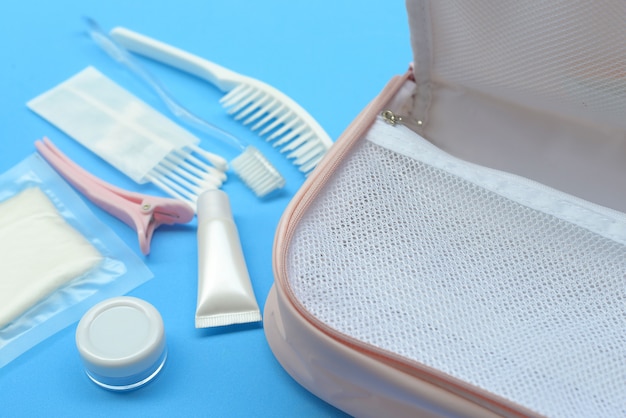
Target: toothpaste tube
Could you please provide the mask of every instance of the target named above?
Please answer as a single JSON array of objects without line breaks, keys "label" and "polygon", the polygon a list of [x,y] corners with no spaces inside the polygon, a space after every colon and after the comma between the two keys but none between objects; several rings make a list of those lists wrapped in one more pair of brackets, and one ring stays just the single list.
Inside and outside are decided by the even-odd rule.
[{"label": "toothpaste tube", "polygon": [[241,246],[237,229],[232,214],[227,194],[220,190],[210,190],[201,194],[197,202],[198,232],[198,295],[195,322],[196,328],[203,328],[261,321],[260,310],[253,291]]}]

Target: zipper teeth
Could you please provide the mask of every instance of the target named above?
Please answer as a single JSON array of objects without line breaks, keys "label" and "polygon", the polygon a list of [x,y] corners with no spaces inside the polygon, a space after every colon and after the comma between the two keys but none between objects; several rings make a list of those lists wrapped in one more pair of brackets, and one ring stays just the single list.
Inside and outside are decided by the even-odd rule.
[{"label": "zipper teeth", "polygon": [[333,330],[313,317],[299,302],[292,291],[287,276],[286,263],[288,247],[299,221],[314,199],[358,140],[363,137],[385,105],[399,90],[404,83],[410,78],[410,71],[403,76],[398,76],[392,79],[379,95],[362,112],[349,126],[333,147],[329,150],[327,155],[316,168],[289,205],[279,223],[273,247],[273,267],[275,280],[281,284],[280,288],[283,290],[291,304],[302,316],[329,335],[336,338]]},{"label": "zipper teeth", "polygon": [[341,142],[345,141],[346,146],[342,147],[328,159],[320,164],[320,174],[311,178],[311,182],[307,185],[303,186],[301,193],[301,199],[294,198],[298,205],[293,210],[289,212],[287,224],[290,226],[285,230],[286,236],[290,236],[302,215],[341,163],[346,155],[352,148],[359,138],[363,136],[371,126],[371,122],[375,121],[377,116],[383,109],[386,103],[392,98],[407,79],[407,74],[391,81],[385,90],[363,111],[340,137]]},{"label": "zipper teeth", "polygon": [[[368,352],[383,362],[390,363],[395,367],[412,373],[424,373],[418,376],[465,398],[477,401],[485,407],[501,413],[522,416],[529,412],[522,407],[501,399],[493,397],[472,387],[466,387],[463,383],[442,374],[437,370],[432,371],[422,365],[407,361],[400,356],[396,357],[336,331],[317,320],[306,311],[294,296],[286,279],[286,263],[287,245],[274,248],[276,254],[280,251],[280,263],[274,258],[276,273],[280,264],[280,272],[275,278],[285,284],[282,288],[292,306],[309,322],[332,338]],[[296,197],[297,202],[286,214],[278,233],[286,238],[282,244],[288,244],[299,221],[314,199],[358,140],[370,127],[369,121],[378,119],[387,122],[381,112],[386,101],[381,94],[380,99],[375,101],[355,121],[341,137],[345,144],[324,163],[317,167],[319,171]],[[523,185],[550,192],[556,198],[565,197],[572,202],[588,209],[596,210],[600,213],[609,213],[626,219],[626,214],[598,205],[521,176],[489,168],[458,159],[448,154],[450,158],[461,161],[469,166],[491,171],[502,175]],[[406,135],[418,135],[403,123],[394,125]],[[390,83],[389,88],[395,92],[397,90]],[[385,99],[394,93],[384,94]],[[433,144],[425,144],[437,148]]]},{"label": "zipper teeth", "polygon": [[371,127],[372,122],[376,121],[387,102],[393,97],[412,74],[408,73],[403,77],[392,80],[381,94],[357,117],[340,138],[345,145],[334,151],[331,147],[329,158],[319,164],[316,170],[319,174],[314,173],[296,195],[281,220],[277,232],[277,237],[284,237],[280,243],[278,239],[274,240],[273,260],[275,280],[283,285],[276,286],[279,293],[283,292],[288,303],[308,322],[331,338],[365,352],[394,368],[413,375],[467,399],[471,399],[489,409],[513,416],[525,416],[521,407],[489,397],[480,391],[476,392],[466,384],[437,371],[398,355],[383,350],[336,331],[313,316],[302,306],[293,293],[287,279],[286,264],[286,256],[293,233],[304,213],[354,145]]}]

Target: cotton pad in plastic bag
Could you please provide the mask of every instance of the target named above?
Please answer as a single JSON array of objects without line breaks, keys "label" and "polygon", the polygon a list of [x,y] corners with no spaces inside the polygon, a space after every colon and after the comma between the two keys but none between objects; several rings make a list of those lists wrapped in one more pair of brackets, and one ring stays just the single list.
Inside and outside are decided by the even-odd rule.
[{"label": "cotton pad in plastic bag", "polygon": [[97,266],[102,260],[100,253],[79,233],[62,218],[52,203],[37,186],[22,191],[17,195],[0,203],[0,256],[3,260],[0,270],[0,328],[5,326],[49,293],[76,277],[81,276]]},{"label": "cotton pad in plastic bag", "polygon": [[71,187],[36,153],[0,176],[0,367],[4,366],[35,345],[79,319],[92,306],[106,298],[123,295],[151,278],[152,274],[143,262],[113,231],[98,219],[94,215]]}]

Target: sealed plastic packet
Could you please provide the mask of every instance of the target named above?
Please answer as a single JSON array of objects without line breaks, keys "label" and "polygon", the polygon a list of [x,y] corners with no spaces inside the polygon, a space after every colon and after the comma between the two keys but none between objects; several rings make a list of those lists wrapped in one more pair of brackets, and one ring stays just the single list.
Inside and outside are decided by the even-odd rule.
[{"label": "sealed plastic packet", "polygon": [[72,188],[36,153],[0,176],[0,367],[4,366],[35,345],[79,319],[93,305],[105,299],[124,294],[151,278],[152,274],[146,266],[114,232],[94,216]]}]

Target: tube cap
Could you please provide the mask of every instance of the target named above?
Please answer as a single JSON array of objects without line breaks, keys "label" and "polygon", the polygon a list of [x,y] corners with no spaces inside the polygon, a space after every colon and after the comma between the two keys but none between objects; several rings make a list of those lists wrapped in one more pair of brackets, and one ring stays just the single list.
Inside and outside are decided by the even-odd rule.
[{"label": "tube cap", "polygon": [[140,387],[152,380],[163,367],[167,354],[163,322],[159,312],[150,304],[140,299],[132,297],[116,297],[100,302],[89,310],[81,319],[76,330],[76,344],[87,374],[92,381],[104,388],[115,391],[126,391]]},{"label": "tube cap", "polygon": [[207,190],[200,195],[197,201],[197,209],[198,225],[207,220],[217,218],[233,220],[233,217],[228,196],[224,191],[217,189],[213,190]]}]

